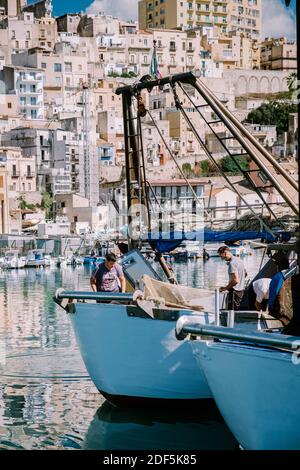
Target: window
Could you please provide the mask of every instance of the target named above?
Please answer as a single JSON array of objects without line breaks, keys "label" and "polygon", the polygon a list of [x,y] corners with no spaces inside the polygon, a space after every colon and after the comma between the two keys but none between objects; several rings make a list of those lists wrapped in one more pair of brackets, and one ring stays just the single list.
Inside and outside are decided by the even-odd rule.
[{"label": "window", "polygon": [[47,64],[45,63],[41,63],[41,68],[46,69],[47,68]]},{"label": "window", "polygon": [[65,72],[72,72],[72,63],[70,62],[65,62]]},{"label": "window", "polygon": [[36,105],[37,103],[36,97],[31,97],[31,105]]},{"label": "window", "polygon": [[31,36],[30,31],[26,31],[26,39],[31,39]]},{"label": "window", "polygon": [[12,103],[10,102],[8,102],[8,109],[11,109],[12,107]]},{"label": "window", "polygon": [[35,110],[31,110],[31,119],[37,119],[37,110],[33,109]]},{"label": "window", "polygon": [[15,30],[12,30],[11,35],[11,39],[15,39],[16,37]]},{"label": "window", "polygon": [[61,72],[62,70],[62,65],[59,63],[55,63],[54,66],[54,71],[57,72]]}]

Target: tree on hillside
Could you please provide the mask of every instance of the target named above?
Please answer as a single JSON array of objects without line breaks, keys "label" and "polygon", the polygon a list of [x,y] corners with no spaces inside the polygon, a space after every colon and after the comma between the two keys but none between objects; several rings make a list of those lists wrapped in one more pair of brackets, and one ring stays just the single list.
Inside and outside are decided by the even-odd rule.
[{"label": "tree on hillside", "polygon": [[47,192],[43,192],[42,194],[42,198],[40,207],[45,210],[46,216],[48,219],[49,217],[53,203],[53,199],[51,195]]},{"label": "tree on hillside", "polygon": [[297,88],[297,72],[291,72],[286,79],[287,85],[290,92],[294,92]]},{"label": "tree on hillside", "polygon": [[276,125],[278,132],[286,132],[288,129],[289,114],[297,112],[297,105],[286,101],[284,102],[280,101],[271,101],[261,105],[260,107],[250,112],[244,122],[246,122],[263,125]]},{"label": "tree on hillside", "polygon": [[248,156],[241,156],[235,157],[234,161],[231,157],[227,156],[228,157],[224,157],[221,161],[221,166],[222,170],[226,173],[231,173],[229,174],[236,175],[241,174],[240,168],[243,170],[248,170],[249,168],[249,163],[247,157]]}]

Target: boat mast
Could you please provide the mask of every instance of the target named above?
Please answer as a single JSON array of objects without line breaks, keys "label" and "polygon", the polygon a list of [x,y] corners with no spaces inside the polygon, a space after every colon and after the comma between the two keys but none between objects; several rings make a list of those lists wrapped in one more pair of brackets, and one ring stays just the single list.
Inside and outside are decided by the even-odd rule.
[{"label": "boat mast", "polygon": [[[148,201],[146,191],[146,184],[144,176],[144,163],[141,159],[142,146],[139,126],[138,123],[139,116],[134,114],[133,103],[133,97],[134,95],[132,87],[126,87],[126,90],[122,94],[123,117],[125,148],[125,159],[126,179],[127,201],[128,241],[129,249],[137,248],[139,244],[140,240],[133,239],[131,236],[133,227],[136,223],[134,212],[134,206],[139,205],[139,211],[143,207],[147,209],[147,215],[149,215],[148,206]],[[147,220],[147,225],[149,225],[151,221]]]}]

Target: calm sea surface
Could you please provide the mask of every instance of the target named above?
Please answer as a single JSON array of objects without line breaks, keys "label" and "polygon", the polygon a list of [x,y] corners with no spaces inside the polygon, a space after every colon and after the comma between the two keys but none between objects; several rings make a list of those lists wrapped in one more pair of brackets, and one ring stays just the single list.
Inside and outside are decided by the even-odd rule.
[{"label": "calm sea surface", "polygon": [[[0,363],[0,449],[175,449],[233,449],[237,444],[216,409],[186,409],[174,411],[140,409],[136,411],[113,408],[98,392],[89,378],[81,359],[67,315],[53,302],[52,298],[57,288],[89,290],[89,269],[83,267],[69,268],[62,269],[24,270],[0,272],[0,347],[1,357],[6,356],[6,360]],[[214,287],[224,285],[227,279],[226,265],[218,260],[212,259],[205,263],[200,260],[173,264],[179,283],[197,287]],[[258,251],[243,259],[250,277],[257,272],[260,265],[262,253]]]}]

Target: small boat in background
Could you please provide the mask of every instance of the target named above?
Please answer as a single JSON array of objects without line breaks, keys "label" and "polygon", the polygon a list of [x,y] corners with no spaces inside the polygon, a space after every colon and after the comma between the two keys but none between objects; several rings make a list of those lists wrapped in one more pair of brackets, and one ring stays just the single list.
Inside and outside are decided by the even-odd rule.
[{"label": "small boat in background", "polygon": [[98,263],[100,264],[101,263],[105,261],[105,258],[103,257],[89,256],[85,256],[83,260],[83,264],[86,265],[92,265]]},{"label": "small boat in background", "polygon": [[35,267],[35,268],[39,267],[43,267],[50,266],[51,264],[51,259],[50,255],[46,255],[44,254],[44,250],[39,249],[30,250],[26,258],[26,267]]},{"label": "small boat in background", "polygon": [[10,250],[5,253],[3,260],[2,267],[5,269],[20,269],[25,267],[26,263],[26,259],[24,256],[20,256],[19,251],[17,250]]}]

